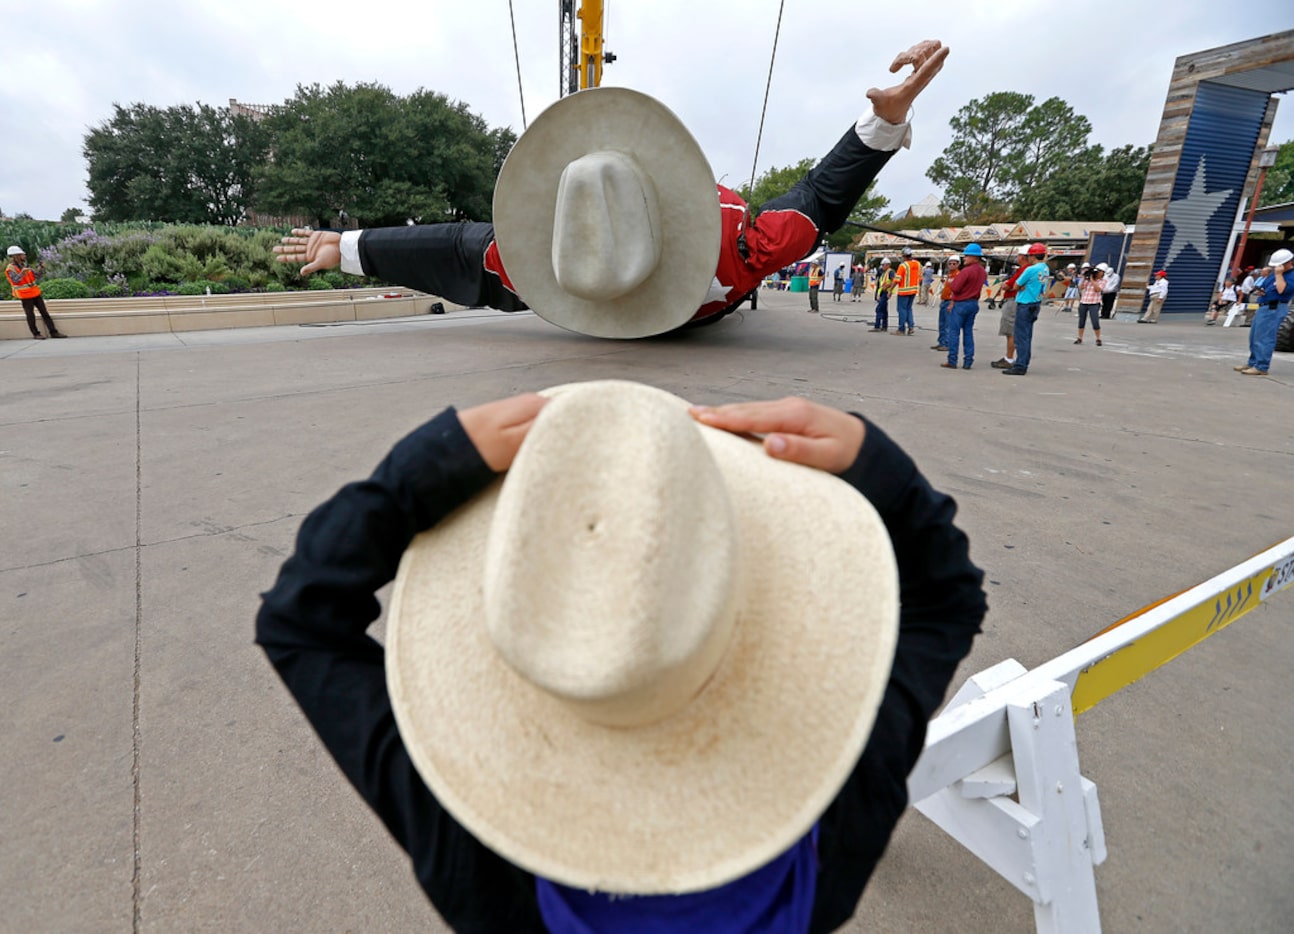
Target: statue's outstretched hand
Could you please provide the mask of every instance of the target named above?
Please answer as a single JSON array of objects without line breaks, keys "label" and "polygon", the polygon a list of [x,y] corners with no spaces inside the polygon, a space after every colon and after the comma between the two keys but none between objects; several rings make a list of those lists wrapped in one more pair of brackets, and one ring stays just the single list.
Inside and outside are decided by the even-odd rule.
[{"label": "statue's outstretched hand", "polygon": [[294,228],[290,235],[282,237],[280,244],[272,248],[279,263],[301,263],[301,275],[308,275],[315,272],[339,267],[341,262],[340,242],[341,234],[334,231],[313,231],[308,228]]},{"label": "statue's outstretched hand", "polygon": [[886,89],[870,88],[866,95],[871,102],[876,115],[890,123],[901,123],[906,122],[909,109],[916,98],[941,70],[950,50],[938,40],[924,40],[896,56],[889,69],[890,73],[898,73],[904,66],[913,65],[913,71],[899,84]]}]

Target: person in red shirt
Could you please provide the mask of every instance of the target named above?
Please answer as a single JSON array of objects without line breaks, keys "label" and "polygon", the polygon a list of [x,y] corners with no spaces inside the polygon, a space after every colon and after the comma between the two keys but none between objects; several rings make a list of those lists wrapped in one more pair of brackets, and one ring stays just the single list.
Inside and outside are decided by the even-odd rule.
[{"label": "person in red shirt", "polygon": [[951,283],[950,292],[952,301],[946,338],[949,359],[940,366],[954,370],[958,366],[959,340],[965,340],[962,367],[967,370],[972,368],[975,349],[973,331],[975,318],[979,309],[979,300],[987,278],[986,270],[983,264],[983,249],[978,243],[972,243],[964,250],[961,269]]},{"label": "person in red shirt", "polygon": [[[868,90],[872,111],[850,127],[829,153],[786,194],[767,202],[753,215],[737,192],[716,184],[722,219],[720,255],[710,291],[685,327],[713,323],[734,310],[766,275],[807,255],[823,236],[839,229],[873,180],[899,147],[909,145],[911,129],[906,120],[913,101],[941,69],[949,49],[936,40],[925,40],[897,56],[889,68],[892,73],[910,65],[914,69],[901,83],[889,88]],[[340,267],[345,272],[370,276],[443,297],[459,304],[515,311],[527,309],[525,297],[516,293],[500,258],[492,223],[462,223],[380,228],[345,232],[295,229],[274,248],[280,262],[302,264],[302,274]]]},{"label": "person in red shirt", "polygon": [[1000,302],[1001,311],[999,325],[999,335],[1006,338],[1006,353],[1002,358],[992,361],[991,367],[998,369],[1006,369],[1014,364],[1016,355],[1015,351],[1014,330],[1016,307],[1015,297],[1018,291],[1016,283],[1019,276],[1029,263],[1026,243],[1019,248],[1016,267],[1012,274],[999,286],[993,296]]}]

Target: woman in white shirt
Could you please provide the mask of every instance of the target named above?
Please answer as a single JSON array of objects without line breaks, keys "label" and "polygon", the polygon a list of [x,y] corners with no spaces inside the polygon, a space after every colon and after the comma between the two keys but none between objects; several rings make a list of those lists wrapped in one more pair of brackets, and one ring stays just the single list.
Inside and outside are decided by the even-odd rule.
[{"label": "woman in white shirt", "polygon": [[1212,304],[1209,311],[1206,315],[1206,325],[1214,325],[1219,314],[1232,305],[1239,299],[1233,278],[1226,278],[1223,288],[1219,292],[1217,298]]}]

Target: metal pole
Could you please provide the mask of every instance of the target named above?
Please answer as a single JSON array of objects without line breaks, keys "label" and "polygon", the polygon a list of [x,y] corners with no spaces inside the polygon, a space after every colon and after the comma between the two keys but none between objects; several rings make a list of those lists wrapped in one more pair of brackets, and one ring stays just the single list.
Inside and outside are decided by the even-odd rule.
[{"label": "metal pole", "polygon": [[1231,274],[1233,279],[1237,279],[1250,228],[1267,171],[1264,165],[1260,170],[1251,204],[1234,258]]},{"label": "metal pole", "polygon": [[1254,214],[1265,178],[1268,169],[1274,165],[1279,154],[1280,147],[1270,146],[1258,154],[1258,164],[1260,171],[1248,214],[1234,259],[1231,273],[1233,279],[1237,278],[1243,258],[1243,253]]}]

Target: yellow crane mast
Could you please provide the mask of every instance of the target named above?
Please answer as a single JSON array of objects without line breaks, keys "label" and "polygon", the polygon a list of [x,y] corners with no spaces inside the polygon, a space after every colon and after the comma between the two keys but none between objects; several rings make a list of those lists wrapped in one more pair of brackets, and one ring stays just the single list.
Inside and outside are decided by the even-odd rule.
[{"label": "yellow crane mast", "polygon": [[[616,59],[614,53],[605,51],[603,30],[604,16],[604,0],[582,0],[578,10],[574,11],[574,0],[559,0],[559,44],[561,51],[561,96],[577,91],[600,86],[603,65],[613,63]],[[580,28],[577,36],[575,19],[580,21]]]}]

